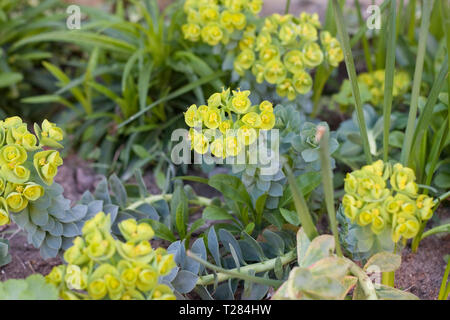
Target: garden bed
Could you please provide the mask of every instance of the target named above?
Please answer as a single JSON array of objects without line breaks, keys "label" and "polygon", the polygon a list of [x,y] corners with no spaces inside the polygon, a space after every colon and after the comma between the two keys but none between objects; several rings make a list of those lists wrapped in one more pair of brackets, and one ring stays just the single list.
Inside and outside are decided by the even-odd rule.
[{"label": "garden bed", "polygon": [[[447,1],[346,0],[294,1],[231,0],[123,1],[18,1],[0,7],[0,299],[133,300],[215,299],[220,300],[377,300],[430,299],[447,300],[450,296],[450,206],[450,89],[448,57],[450,13]],[[381,285],[374,285],[370,277],[373,271],[381,276]]]}]

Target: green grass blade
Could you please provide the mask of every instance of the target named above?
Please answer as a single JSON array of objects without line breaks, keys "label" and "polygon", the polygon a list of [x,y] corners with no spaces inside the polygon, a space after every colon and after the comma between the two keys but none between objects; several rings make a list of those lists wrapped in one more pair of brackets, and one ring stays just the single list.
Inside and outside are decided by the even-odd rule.
[{"label": "green grass blade", "polygon": [[126,91],[126,83],[132,69],[139,57],[143,55],[145,51],[143,50],[145,49],[140,49],[134,53],[128,60],[125,65],[122,77],[122,81],[121,85],[122,89],[122,93]]},{"label": "green grass blade", "polygon": [[440,72],[435,80],[433,84],[425,105],[420,115],[415,129],[414,134],[412,145],[412,149],[411,153],[415,154],[414,150],[415,150],[418,143],[422,140],[422,136],[429,126],[433,113],[433,109],[435,105],[438,98],[439,94],[443,89],[446,82],[446,78],[448,78],[448,61],[447,56],[442,65]]},{"label": "green grass blade", "polygon": [[139,73],[138,84],[139,103],[140,109],[144,109],[146,105],[147,99],[147,94],[150,86],[149,86],[152,73],[153,65],[152,61],[147,61]]},{"label": "green grass blade", "polygon": [[347,72],[351,81],[353,97],[354,96],[357,115],[358,122],[363,143],[363,147],[365,156],[367,163],[372,163],[372,156],[370,152],[370,148],[368,139],[366,123],[365,122],[362,104],[357,78],[355,66],[351,50],[349,37],[347,31],[341,7],[338,4],[337,0],[333,0],[333,5],[335,12],[336,21],[338,33],[343,48]]},{"label": "green grass blade", "polygon": [[[55,92],[56,95],[60,95],[66,92],[71,90],[71,89],[80,85],[82,85],[85,80],[85,75],[82,75],[78,77],[73,79]],[[120,65],[118,64],[114,64],[111,66],[101,66],[92,71],[92,77],[95,78],[104,75],[104,74],[113,73],[122,69]]]},{"label": "green grass blade", "polygon": [[329,219],[329,223],[335,240],[336,252],[339,257],[343,257],[342,251],[339,240],[339,236],[334,200],[333,172],[331,166],[331,160],[330,162],[331,155],[329,151],[329,132],[328,128],[324,126],[317,127],[316,139],[318,139],[320,144],[319,152],[320,158],[322,177],[323,186],[325,195],[325,201]]},{"label": "green grass blade", "polygon": [[418,50],[417,54],[412,92],[409,115],[405,134],[405,138],[400,158],[403,165],[408,166],[416,118],[417,117],[418,101],[422,79],[423,68],[425,55],[426,44],[428,36],[428,30],[430,23],[430,16],[432,5],[432,0],[423,1],[422,21],[421,21],[418,45]]},{"label": "green grass blade", "polygon": [[[375,65],[377,70],[384,69],[385,69],[386,55],[386,45],[387,27],[386,29],[387,22],[384,15],[382,14],[380,15],[381,25],[381,29],[377,31],[379,31],[374,44],[376,49],[375,50]],[[385,2],[390,3],[390,1],[389,0],[385,0]]]},{"label": "green grass blade", "polygon": [[448,296],[449,288],[450,288],[450,284],[447,284],[450,272],[450,259],[449,257],[444,273],[440,288],[438,298],[438,300],[447,300]]},{"label": "green grass blade", "polygon": [[[441,1],[440,4],[440,9],[441,15],[442,25],[446,40],[447,48],[447,61],[450,60],[449,58],[450,46],[450,5],[449,1]],[[448,87],[447,89],[448,95],[448,116],[449,128],[450,126],[450,76],[448,75],[450,72],[450,65],[448,65],[447,83]]]},{"label": "green grass blade", "polygon": [[396,26],[397,24],[396,31],[396,37],[397,39],[399,35],[402,30],[404,30],[403,24],[404,22],[402,18],[403,11],[404,5],[404,0],[399,0],[399,8],[397,12],[397,17]]},{"label": "green grass blade", "polygon": [[97,46],[102,49],[109,50],[120,53],[131,54],[138,49],[134,46],[121,40],[115,39],[111,37],[99,34],[75,30],[71,30],[70,32],[66,31],[57,31],[38,34],[21,40],[15,43],[12,47],[14,50],[27,44],[39,42],[66,42],[93,47]]},{"label": "green grass blade", "polygon": [[332,72],[333,68],[327,67],[323,64],[321,64],[317,69],[314,79],[313,90],[313,95],[312,99],[313,103],[313,110],[311,114],[311,118],[315,118],[319,112],[319,106],[320,98],[322,97],[322,93],[326,83],[330,76]]},{"label": "green grass blade", "polygon": [[4,72],[0,73],[0,88],[8,87],[18,83],[19,82],[23,80],[23,76],[21,73],[13,72]]},{"label": "green grass blade", "polygon": [[[408,5],[409,11],[409,17],[407,33],[408,39],[410,43],[414,42],[415,35],[416,17],[416,4],[417,0],[410,0]],[[425,2],[430,2],[433,0],[425,0]]]},{"label": "green grass blade", "polygon": [[219,71],[212,74],[204,77],[192,83],[190,83],[184,86],[147,106],[147,107],[141,110],[137,113],[130,117],[119,125],[118,128],[120,128],[132,122],[156,106],[161,103],[168,101],[188,92],[191,91],[198,86],[205,84],[219,78],[221,76],[225,75],[226,73],[222,71]]},{"label": "green grass blade", "polygon": [[[445,144],[446,139],[449,131],[448,122],[444,122],[446,124],[439,128],[438,132],[434,136],[429,156],[427,160],[427,172],[425,172],[426,179],[425,181],[425,185],[430,186],[432,181],[433,176],[441,153]],[[425,194],[428,194],[428,189],[425,189]]]},{"label": "green grass blade", "polygon": [[[58,79],[61,85],[66,85],[70,82],[70,78],[58,67],[48,62],[44,61],[42,63],[45,68],[57,79]],[[76,87],[74,87],[69,90],[72,94],[83,107],[86,113],[89,114],[93,111],[92,110],[89,105],[86,99],[86,98],[80,89]]]},{"label": "green grass blade", "polygon": [[290,7],[291,1],[292,0],[286,0],[285,13],[285,14],[289,14]]},{"label": "green grass blade", "polygon": [[315,225],[314,224],[310,212],[308,208],[304,197],[301,191],[298,187],[294,176],[287,162],[284,166],[285,167],[286,175],[288,179],[289,186],[291,190],[294,202],[295,207],[303,229],[310,240],[313,239],[319,235]]},{"label": "green grass blade", "polygon": [[390,3],[387,33],[387,55],[386,59],[385,82],[383,117],[384,124],[383,143],[383,158],[386,163],[388,161],[389,147],[389,139],[390,124],[393,96],[393,90],[395,67],[396,32],[396,0],[390,0]]},{"label": "green grass blade", "polygon": [[[373,67],[370,50],[369,45],[367,38],[365,34],[363,34],[361,40],[363,48],[366,64],[369,73],[373,71]],[[365,26],[366,22],[363,18],[361,10],[361,8],[359,0],[354,0],[355,6],[357,12],[360,29],[364,24]]]}]

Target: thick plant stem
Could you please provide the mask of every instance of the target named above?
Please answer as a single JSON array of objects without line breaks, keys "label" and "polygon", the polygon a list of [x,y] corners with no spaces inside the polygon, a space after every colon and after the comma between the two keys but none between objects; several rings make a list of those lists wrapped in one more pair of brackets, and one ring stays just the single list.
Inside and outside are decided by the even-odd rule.
[{"label": "thick plant stem", "polygon": [[310,240],[312,240],[319,235],[316,227],[314,224],[309,210],[304,197],[301,191],[298,187],[294,176],[287,162],[284,166],[293,198],[295,207],[302,226],[306,234]]},{"label": "thick plant stem", "polygon": [[378,296],[377,296],[375,288],[371,280],[365,272],[357,265],[352,261],[349,259],[345,258],[350,264],[350,271],[353,275],[357,277],[360,285],[364,293],[367,298],[367,300],[378,300]]},{"label": "thick plant stem", "polygon": [[333,171],[332,171],[330,158],[331,156],[329,150],[329,131],[327,127],[323,126],[318,126],[317,129],[316,139],[320,144],[319,152],[321,163],[322,179],[325,196],[325,200],[330,224],[332,231],[335,240],[336,252],[339,257],[343,256],[339,240],[339,235],[336,218],[336,213],[334,203]]},{"label": "thick plant stem", "polygon": [[404,142],[401,154],[401,163],[406,166],[408,166],[412,143],[417,114],[419,97],[424,63],[426,44],[428,36],[428,31],[430,23],[430,16],[433,0],[423,1],[423,14],[420,29],[415,71],[411,99],[410,108]]},{"label": "thick plant stem", "polygon": [[426,221],[425,221],[421,223],[419,230],[417,234],[414,238],[411,244],[411,249],[413,253],[416,253],[418,249],[420,242],[422,238],[422,235],[426,225]]},{"label": "thick plant stem", "polygon": [[423,233],[421,237],[421,241],[422,240],[427,237],[432,235],[445,232],[450,233],[450,224],[444,224],[431,229],[426,232]]},{"label": "thick plant stem", "polygon": [[450,197],[450,191],[447,191],[447,192],[438,197],[439,198],[435,200],[436,204],[441,202],[447,198]]},{"label": "thick plant stem", "polygon": [[291,0],[288,0],[286,1],[285,14],[289,14]]},{"label": "thick plant stem", "polygon": [[345,23],[341,7],[338,4],[337,0],[333,0],[333,6],[335,14],[337,29],[340,40],[342,44],[347,71],[352,87],[353,96],[355,100],[355,104],[359,128],[363,144],[363,148],[367,164],[372,163],[372,156],[370,152],[370,148],[366,124],[363,109],[359,88],[357,78],[355,66],[351,50],[350,42]]},{"label": "thick plant stem", "polygon": [[393,272],[383,272],[382,275],[382,284],[386,285],[387,286],[394,287],[395,281],[395,271],[391,271]]},{"label": "thick plant stem", "polygon": [[[218,272],[216,275],[216,278],[214,274],[200,277],[197,282],[197,285],[205,286],[208,285],[213,284],[217,281],[219,283],[227,280],[233,278],[238,278],[255,282],[258,281],[260,282],[265,281],[261,284],[272,285],[278,286],[282,283],[280,281],[262,278],[248,275],[248,271],[255,271],[255,273],[259,273],[268,271],[274,269],[276,262],[278,258],[267,260],[259,263],[248,265],[238,268],[228,270],[220,268],[205,261],[196,257],[192,257],[192,253],[188,252],[188,256],[201,263],[206,266],[206,267]],[[297,256],[296,253],[296,249],[291,251],[280,257],[279,257],[283,266],[295,260]],[[268,280],[272,282],[269,284],[267,283]]]}]

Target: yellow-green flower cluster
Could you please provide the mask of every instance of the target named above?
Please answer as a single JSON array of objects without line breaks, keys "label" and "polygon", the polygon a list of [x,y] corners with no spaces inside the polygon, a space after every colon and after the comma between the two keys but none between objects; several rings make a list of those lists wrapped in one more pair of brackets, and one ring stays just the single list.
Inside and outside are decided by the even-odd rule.
[{"label": "yellow-green flower cluster", "polygon": [[264,101],[257,105],[253,105],[249,99],[250,91],[233,90],[230,94],[230,88],[219,93],[215,93],[209,97],[207,105],[191,105],[185,113],[185,122],[190,127],[189,136],[191,143],[191,148],[200,154],[205,154],[210,149],[212,154],[219,158],[225,158],[229,156],[237,156],[245,147],[254,143],[259,136],[261,130],[269,130],[273,128],[275,124],[275,117],[272,103],[268,101]]},{"label": "yellow-green flower cluster", "polygon": [[194,42],[201,41],[211,46],[214,46],[220,43],[226,44],[230,41],[230,37],[234,32],[243,30],[248,24],[251,19],[256,17],[262,8],[262,0],[186,0],[184,7],[184,11],[187,17],[187,23],[182,26],[182,31],[185,39]]},{"label": "yellow-green flower cluster", "polygon": [[[366,85],[371,95],[370,101],[372,105],[377,106],[382,104],[384,99],[385,81],[385,70],[377,70],[371,73],[363,73],[358,76],[358,82]],[[402,95],[406,93],[409,89],[411,85],[411,79],[408,72],[403,71],[396,71],[394,75],[393,96],[394,98]]]},{"label": "yellow-green flower cluster", "polygon": [[303,12],[298,18],[290,14],[284,15],[275,14],[264,19],[264,23],[261,29],[257,30],[252,27],[247,27],[239,44],[239,53],[234,62],[234,69],[240,76],[244,76],[246,70],[250,70],[259,84],[264,81],[276,86],[277,94],[282,97],[286,97],[290,100],[295,99],[297,95],[307,93],[312,89],[313,83],[310,71],[326,61],[329,65],[336,67],[344,58],[342,49],[338,40],[327,31],[320,31],[321,25],[317,14],[310,14]]},{"label": "yellow-green flower cluster", "polygon": [[174,300],[175,297],[171,288],[158,282],[160,277],[168,275],[175,266],[174,257],[162,248],[153,249],[149,241],[154,235],[154,231],[148,223],[137,223],[135,219],[124,220],[119,224],[119,228],[125,241],[114,239],[110,230],[111,226],[110,215],[100,212],[90,220],[86,222],[82,230],[82,236],[75,239],[73,245],[63,254],[67,265],[56,266],[46,277],[46,281],[59,287],[61,299],[74,300],[78,299],[95,300],[105,299],[116,300]]},{"label": "yellow-green flower cluster", "polygon": [[401,238],[408,239],[413,238],[418,232],[422,221],[430,219],[433,213],[434,202],[432,198],[418,192],[418,188],[414,171],[397,163],[393,166],[380,160],[347,174],[345,180],[345,194],[342,200],[344,213],[352,222],[362,226],[369,226],[374,234],[379,234],[386,228],[390,228],[393,242],[398,242]]},{"label": "yellow-green flower cluster", "polygon": [[42,129],[35,125],[35,133],[37,130],[37,136],[28,131],[27,125],[18,117],[11,117],[0,122],[0,226],[10,223],[10,212],[19,212],[25,209],[29,203],[37,200],[44,195],[44,189],[41,184],[41,182],[36,179],[38,175],[46,184],[51,185],[57,172],[57,167],[63,163],[58,151],[53,150],[49,150],[37,152],[45,146],[55,145],[63,139],[63,135],[62,130],[46,120],[42,123]]}]

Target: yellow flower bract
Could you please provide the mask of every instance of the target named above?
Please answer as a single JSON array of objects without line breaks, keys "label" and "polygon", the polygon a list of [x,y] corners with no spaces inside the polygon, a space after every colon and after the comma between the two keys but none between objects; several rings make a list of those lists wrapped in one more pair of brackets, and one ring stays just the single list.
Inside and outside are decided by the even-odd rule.
[{"label": "yellow flower bract", "polygon": [[401,239],[409,239],[414,237],[419,231],[421,223],[431,218],[435,204],[432,198],[424,194],[419,194],[414,171],[398,163],[391,165],[380,160],[346,175],[344,188],[346,193],[342,200],[343,212],[352,222],[364,227],[370,227],[375,234],[379,234],[386,228],[390,228],[392,240],[397,243]]},{"label": "yellow flower bract", "polygon": [[10,117],[0,122],[0,225],[10,224],[10,212],[20,212],[26,208],[30,202],[38,201],[44,194],[43,183],[51,185],[57,173],[57,167],[63,163],[58,151],[48,149],[47,151],[35,152],[43,149],[44,146],[52,148],[57,147],[62,147],[57,142],[63,140],[63,131],[54,124],[45,119],[40,127],[35,124],[35,134],[29,133],[27,124],[23,122],[20,117]]},{"label": "yellow flower bract", "polygon": [[169,274],[175,266],[174,257],[161,247],[153,250],[149,241],[154,235],[153,229],[146,223],[138,223],[135,219],[124,220],[119,225],[119,229],[127,242],[116,240],[112,237],[110,216],[101,212],[85,223],[82,232],[82,236],[75,239],[73,245],[64,254],[64,258],[68,264],[55,267],[46,277],[46,281],[55,285],[59,288],[61,299],[91,299],[132,300],[157,299],[174,300],[175,296],[170,288],[165,285],[158,284],[159,277]]},{"label": "yellow flower bract", "polygon": [[210,96],[208,100],[208,105],[199,106],[191,105],[185,113],[185,122],[190,127],[189,136],[191,147],[196,152],[200,154],[205,154],[210,150],[213,155],[218,158],[225,158],[229,156],[237,156],[245,147],[253,144],[257,139],[261,130],[271,130],[275,124],[275,117],[272,103],[268,101],[263,101],[257,106],[253,106],[250,99],[250,91],[233,90],[227,89],[219,93],[215,93]]}]

